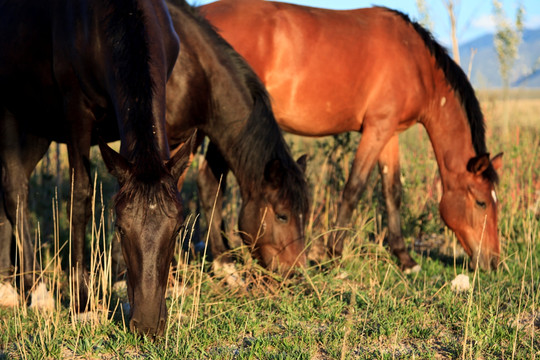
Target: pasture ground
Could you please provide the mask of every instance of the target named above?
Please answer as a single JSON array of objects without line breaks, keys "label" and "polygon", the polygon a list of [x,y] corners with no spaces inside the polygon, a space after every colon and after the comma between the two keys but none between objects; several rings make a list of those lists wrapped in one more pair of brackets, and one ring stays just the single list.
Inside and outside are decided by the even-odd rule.
[{"label": "pasture ground", "polygon": [[[168,296],[169,320],[165,337],[153,341],[130,334],[122,308],[126,293],[112,288],[110,277],[110,247],[113,217],[107,206],[115,188],[95,150],[93,156],[96,173],[96,195],[94,220],[88,230],[89,250],[92,254],[93,315],[77,320],[70,307],[69,274],[64,273],[69,225],[65,211],[69,198],[69,185],[65,151],[53,147],[32,178],[32,214],[36,237],[44,265],[43,275],[55,295],[55,311],[48,313],[34,311],[24,306],[0,310],[0,359],[38,359],[61,358],[84,359],[504,359],[540,359],[540,92],[522,90],[504,101],[495,92],[480,92],[487,125],[487,141],[493,155],[504,150],[504,166],[498,191],[500,202],[499,232],[502,243],[502,262],[498,270],[490,273],[468,271],[468,262],[454,236],[442,223],[438,214],[438,173],[431,146],[423,128],[415,126],[400,136],[402,173],[404,192],[401,211],[405,236],[414,258],[422,265],[422,272],[410,275],[402,274],[384,246],[385,214],[380,190],[375,178],[359,205],[343,260],[334,263],[320,256],[319,246],[331,230],[331,223],[358,139],[355,134],[323,139],[305,139],[286,135],[296,156],[309,153],[308,174],[313,194],[311,215],[307,230],[312,265],[296,278],[284,280],[261,269],[242,247],[237,248],[238,269],[245,279],[247,286],[235,289],[225,286],[222,279],[213,275],[208,265],[199,254],[189,262],[184,261],[186,254],[179,251],[176,266],[171,272]],[[232,241],[238,210],[238,191],[231,187],[226,212]],[[192,221],[197,215],[194,171],[190,171],[184,193]],[[470,290],[458,293],[452,290],[450,283],[459,274],[468,275],[471,285]],[[199,242],[197,232],[190,227],[183,235],[184,242]]]}]

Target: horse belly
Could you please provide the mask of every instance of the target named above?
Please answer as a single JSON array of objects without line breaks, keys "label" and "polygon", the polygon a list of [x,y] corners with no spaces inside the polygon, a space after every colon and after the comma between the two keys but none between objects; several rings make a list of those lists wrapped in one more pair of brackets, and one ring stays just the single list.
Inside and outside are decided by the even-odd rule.
[{"label": "horse belly", "polygon": [[326,98],[319,101],[314,101],[310,98],[300,98],[295,101],[291,101],[292,97],[287,97],[283,100],[274,92],[270,90],[270,94],[272,98],[272,104],[276,120],[281,128],[286,131],[294,134],[306,136],[324,136],[337,134],[348,131],[359,131],[362,125],[362,119],[355,113],[354,109],[337,104],[330,99]]}]

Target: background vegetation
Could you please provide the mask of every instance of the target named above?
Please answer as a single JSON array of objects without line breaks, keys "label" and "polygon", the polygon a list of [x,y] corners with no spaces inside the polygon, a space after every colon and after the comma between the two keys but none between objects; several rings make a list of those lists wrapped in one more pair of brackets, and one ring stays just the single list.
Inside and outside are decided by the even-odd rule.
[{"label": "background vegetation", "polygon": [[[318,246],[327,235],[358,139],[355,134],[323,139],[308,139],[286,135],[296,156],[309,153],[308,175],[314,197],[306,236],[311,241],[310,258],[316,261],[298,277],[284,280],[259,268],[242,247],[236,249],[240,259],[237,267],[247,283],[243,288],[230,288],[212,274],[207,263],[198,255],[188,262],[179,245],[177,265],[171,272],[168,296],[169,320],[165,337],[155,340],[140,338],[129,332],[122,304],[126,299],[122,289],[113,288],[111,281],[110,247],[113,217],[108,205],[115,188],[114,180],[107,174],[97,151],[93,154],[96,200],[94,220],[87,230],[94,292],[93,313],[82,319],[71,312],[67,276],[62,270],[69,230],[65,208],[70,194],[65,150],[53,147],[32,178],[32,214],[37,243],[44,260],[44,276],[56,299],[56,310],[51,313],[40,313],[22,306],[12,309],[0,309],[0,358],[40,359],[49,358],[114,359],[118,358],[261,359],[393,359],[397,358],[530,359],[540,358],[540,277],[539,273],[540,195],[540,92],[512,92],[504,101],[497,92],[480,93],[488,128],[488,147],[494,153],[504,151],[504,162],[498,194],[501,202],[499,228],[502,245],[502,262],[498,271],[473,273],[468,270],[468,261],[452,232],[445,228],[438,216],[438,173],[431,146],[423,128],[417,125],[401,135],[401,158],[404,193],[402,211],[404,234],[414,257],[422,266],[421,273],[405,276],[384,247],[385,219],[383,203],[377,177],[359,205],[344,257],[338,264],[322,258]],[[198,215],[194,182],[196,163],[192,168],[183,194],[186,199],[186,213],[190,222]],[[226,217],[231,238],[235,238],[238,192],[231,181]],[[449,284],[459,273],[468,275],[472,285],[469,291],[456,293]],[[505,106],[510,109],[509,137],[500,137],[500,120]],[[197,242],[196,232],[191,228],[181,236],[184,242]],[[28,301],[22,293],[20,304]]]}]

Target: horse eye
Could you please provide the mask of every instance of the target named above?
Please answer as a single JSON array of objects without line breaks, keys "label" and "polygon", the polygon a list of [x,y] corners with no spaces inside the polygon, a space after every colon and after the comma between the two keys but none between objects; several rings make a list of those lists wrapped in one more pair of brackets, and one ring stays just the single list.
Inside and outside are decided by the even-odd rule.
[{"label": "horse eye", "polygon": [[277,221],[278,221],[282,223],[287,223],[288,221],[288,216],[284,214],[276,214],[276,217]]},{"label": "horse eye", "polygon": [[480,208],[485,209],[486,209],[486,203],[478,200],[476,200],[476,203]]}]

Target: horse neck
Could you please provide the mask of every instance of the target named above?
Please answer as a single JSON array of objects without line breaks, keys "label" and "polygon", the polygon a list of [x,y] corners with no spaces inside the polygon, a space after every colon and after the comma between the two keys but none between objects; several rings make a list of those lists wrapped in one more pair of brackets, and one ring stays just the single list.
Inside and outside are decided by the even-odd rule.
[{"label": "horse neck", "polygon": [[440,173],[443,186],[443,191],[451,187],[454,181],[459,181],[458,175],[466,170],[467,163],[473,157],[477,155],[473,145],[470,126],[464,110],[459,100],[454,94],[452,90],[447,91],[434,96],[434,106],[431,107],[431,114],[426,115],[421,122],[425,127],[433,147]]},{"label": "horse neck", "polygon": [[[123,42],[121,47],[113,43],[109,45],[112,46],[113,78],[112,92],[116,102],[116,114],[121,137],[121,153],[132,161],[160,160],[169,158],[169,152],[165,129],[165,87],[169,70],[168,64],[173,64],[177,51],[177,39],[167,21],[166,9],[161,1],[118,0],[115,4],[120,11],[113,11],[107,31],[112,39],[122,36],[129,40]],[[130,12],[132,16],[125,17],[124,12]]]},{"label": "horse neck", "polygon": [[217,91],[212,91],[216,106],[214,107],[213,116],[215,120],[205,131],[221,152],[224,158],[234,174],[243,192],[262,191],[257,186],[263,176],[266,164],[275,158],[285,162],[283,154],[287,151],[277,125],[272,116],[270,105],[265,103],[265,99],[254,93],[254,98],[246,98],[250,93],[245,84],[240,87],[236,84],[231,83],[231,86]]},{"label": "horse neck", "polygon": [[[208,119],[199,126],[218,148],[236,177],[241,189],[252,189],[253,179],[249,176],[255,173],[262,177],[266,163],[262,164],[255,160],[249,161],[249,157],[259,153],[272,150],[263,146],[252,140],[256,137],[266,138],[262,133],[250,130],[274,119],[266,117],[266,113],[271,114],[271,110],[264,111],[255,119],[252,113],[260,98],[264,103],[265,91],[256,76],[240,56],[236,54],[222,38],[203,19],[199,19],[188,10],[185,3],[177,1],[178,11],[174,11],[173,20],[176,29],[184,46],[183,51],[195,52],[191,59],[197,59],[196,63],[192,62],[189,66],[200,67],[205,76],[187,82],[207,82],[210,90],[209,113]],[[243,144],[247,141],[255,146],[249,152]],[[265,108],[270,104],[257,104]],[[261,168],[255,170],[256,165]]]}]

